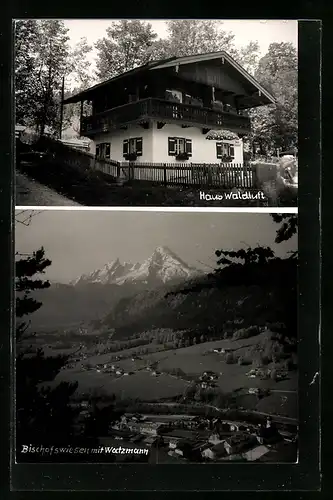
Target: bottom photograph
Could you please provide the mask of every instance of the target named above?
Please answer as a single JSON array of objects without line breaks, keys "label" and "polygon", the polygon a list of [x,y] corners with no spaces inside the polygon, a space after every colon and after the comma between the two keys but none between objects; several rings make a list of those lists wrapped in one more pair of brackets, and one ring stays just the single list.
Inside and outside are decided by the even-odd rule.
[{"label": "bottom photograph", "polygon": [[17,462],[91,462],[168,464],[242,462],[296,462],[298,449],[297,273],[298,261],[298,214],[188,212],[164,212],[53,210],[17,210],[15,214],[15,409],[16,420],[14,448]]}]

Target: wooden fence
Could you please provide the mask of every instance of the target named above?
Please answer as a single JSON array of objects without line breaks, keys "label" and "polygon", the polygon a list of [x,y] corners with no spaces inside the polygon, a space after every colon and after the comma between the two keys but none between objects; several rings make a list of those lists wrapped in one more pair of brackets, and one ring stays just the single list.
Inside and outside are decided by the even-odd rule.
[{"label": "wooden fence", "polygon": [[109,160],[96,159],[94,155],[88,152],[76,149],[57,140],[46,137],[42,137],[36,142],[35,149],[47,152],[54,161],[75,167],[81,170],[85,170],[87,171],[96,169],[106,173],[107,174],[117,176],[117,171],[113,168],[120,165],[120,162]]},{"label": "wooden fence", "polygon": [[110,164],[106,163],[102,165],[96,164],[95,168],[99,169],[116,177],[125,179],[123,181],[142,181],[169,186],[175,185],[190,186],[204,186],[224,188],[243,188],[248,189],[257,187],[256,169],[251,165],[246,163],[238,164],[231,163],[211,164],[184,164],[138,163],[132,164],[128,163]]},{"label": "wooden fence", "polygon": [[74,149],[58,141],[42,137],[38,144],[44,150],[52,154],[55,160],[83,170],[97,170],[118,179],[122,179],[124,182],[141,181],[167,186],[196,186],[201,187],[232,188],[257,189],[260,182],[257,173],[257,167],[253,164],[245,163],[142,163],[120,162],[109,159],[96,159],[94,155],[87,152]]}]

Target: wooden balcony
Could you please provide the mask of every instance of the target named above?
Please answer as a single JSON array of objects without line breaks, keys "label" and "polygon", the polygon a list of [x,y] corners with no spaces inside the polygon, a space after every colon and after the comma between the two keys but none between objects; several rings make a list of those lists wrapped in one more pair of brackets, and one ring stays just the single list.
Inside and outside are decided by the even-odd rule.
[{"label": "wooden balcony", "polygon": [[250,121],[249,117],[229,112],[220,111],[194,105],[178,103],[160,99],[152,98],[148,98],[117,107],[89,117],[82,117],[81,130],[81,136],[93,136],[93,135],[114,130],[131,123],[146,122],[152,119],[162,123],[178,123],[185,126],[198,126],[207,129],[227,129],[235,132],[244,134],[250,131]]}]

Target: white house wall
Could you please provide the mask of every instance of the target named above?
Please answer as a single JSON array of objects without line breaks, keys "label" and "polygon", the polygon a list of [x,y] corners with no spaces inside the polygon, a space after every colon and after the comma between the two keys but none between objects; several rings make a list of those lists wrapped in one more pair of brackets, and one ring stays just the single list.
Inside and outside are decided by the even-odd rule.
[{"label": "white house wall", "polygon": [[[194,127],[182,128],[181,126],[172,124],[167,124],[161,129],[157,129],[156,123],[153,126],[153,163],[179,163],[174,156],[168,156],[168,137],[178,137],[192,140],[192,155],[188,161],[183,161],[180,163],[219,163],[220,161],[216,155],[216,143],[221,141],[210,140],[206,139],[206,135],[202,133],[200,128]],[[236,145],[235,141],[228,141],[224,140],[223,142],[233,144],[235,147],[235,156],[234,163],[241,163],[243,160],[243,152],[242,141],[239,141]]]},{"label": "white house wall", "polygon": [[103,133],[94,137],[94,147],[93,154],[95,154],[97,144],[107,142],[111,143],[111,159],[115,161],[124,162],[123,151],[123,140],[133,138],[142,137],[143,141],[143,145],[142,156],[139,157],[138,161],[143,162],[152,162],[153,150],[152,152],[153,139],[153,129],[145,129],[138,125],[132,125],[134,126],[129,126],[127,130],[116,130],[109,133]]},{"label": "white house wall", "polygon": [[[233,163],[243,163],[243,144],[242,140],[234,141],[227,140],[219,141],[206,139],[206,135],[202,133],[201,128],[193,127],[183,128],[179,125],[171,124],[166,124],[160,129],[157,128],[157,124],[153,123],[148,130],[138,125],[132,125],[126,130],[118,130],[97,135],[94,138],[92,149],[92,153],[95,154],[96,148],[96,144],[107,142],[111,142],[111,159],[117,161],[124,162],[123,151],[123,140],[138,137],[142,137],[143,141],[143,154],[137,160],[138,163],[187,163],[219,163],[220,161],[216,155],[216,142],[222,142],[234,145],[234,149],[235,155]],[[168,151],[168,137],[178,137],[192,140],[192,156],[186,161],[177,161],[174,156],[169,156]]]}]

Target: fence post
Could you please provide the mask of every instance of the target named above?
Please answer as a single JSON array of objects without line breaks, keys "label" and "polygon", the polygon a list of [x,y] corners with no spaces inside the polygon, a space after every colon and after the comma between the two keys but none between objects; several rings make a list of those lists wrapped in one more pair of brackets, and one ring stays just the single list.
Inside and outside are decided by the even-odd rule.
[{"label": "fence post", "polygon": [[[208,164],[208,184],[211,185],[212,181],[212,177],[211,166],[212,165]],[[204,164],[205,169],[206,168],[206,164]]]},{"label": "fence post", "polygon": [[133,163],[131,162],[129,162],[129,180],[133,180],[134,178],[134,170]]},{"label": "fence post", "polygon": [[166,169],[166,165],[164,162],[163,166],[164,166],[163,172],[164,176],[164,186],[167,186],[167,180]]}]

